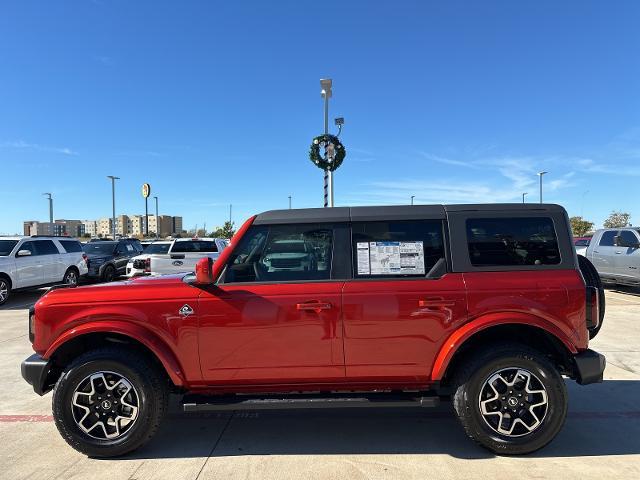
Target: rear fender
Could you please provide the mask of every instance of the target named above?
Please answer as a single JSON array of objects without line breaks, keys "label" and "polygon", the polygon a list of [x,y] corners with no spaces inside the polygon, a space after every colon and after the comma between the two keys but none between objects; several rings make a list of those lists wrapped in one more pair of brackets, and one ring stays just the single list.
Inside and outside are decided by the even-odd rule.
[{"label": "rear fender", "polygon": [[442,380],[449,364],[454,355],[464,343],[476,334],[489,328],[501,325],[524,325],[537,327],[560,340],[565,347],[573,354],[577,354],[578,350],[568,336],[559,328],[551,322],[547,320],[537,316],[514,312],[502,312],[504,313],[486,315],[478,318],[464,325],[450,335],[441,348],[435,360],[431,375],[431,379],[434,381]]},{"label": "rear fender", "polygon": [[47,349],[43,356],[44,358],[48,359],[55,354],[56,350],[69,341],[80,337],[84,335],[96,333],[113,334],[118,334],[132,339],[141,343],[151,351],[161,363],[174,384],[177,386],[184,386],[186,382],[183,370],[174,353],[159,337],[144,327],[133,323],[117,321],[109,321],[108,324],[101,322],[88,323],[77,326],[66,331],[55,340]]}]

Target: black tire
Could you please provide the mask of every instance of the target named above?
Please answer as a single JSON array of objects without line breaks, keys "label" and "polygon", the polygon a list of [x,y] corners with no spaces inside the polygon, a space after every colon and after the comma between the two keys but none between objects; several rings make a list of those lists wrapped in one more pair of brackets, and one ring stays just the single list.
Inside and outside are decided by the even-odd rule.
[{"label": "black tire", "polygon": [[[564,381],[552,363],[540,352],[519,344],[502,344],[489,347],[463,364],[456,373],[454,385],[456,389],[453,398],[454,409],[467,435],[477,443],[497,454],[504,455],[515,455],[531,453],[545,446],[558,434],[564,423],[567,411],[567,393]],[[488,424],[498,417],[502,423],[502,415],[495,413],[483,416],[481,409],[481,394],[488,384],[488,380],[499,371],[508,373],[511,369],[527,371],[534,376],[529,385],[539,382],[538,388],[542,385],[546,391],[547,403],[544,412],[537,407],[536,414],[542,418],[538,425],[529,432],[523,426],[516,423],[511,429],[514,435],[504,435]],[[514,394],[508,394],[512,390],[505,391],[505,397],[496,397],[496,402],[505,406],[510,405],[512,398],[519,402],[517,388],[512,386]],[[502,412],[503,406],[497,405],[495,412]],[[525,408],[519,409],[516,403],[515,408],[524,413]],[[529,418],[523,417],[527,421],[533,418],[528,413]],[[525,430],[525,434],[514,436]],[[511,415],[508,409],[504,414]],[[538,398],[531,397],[533,402]],[[493,406],[489,403],[488,409]]]},{"label": "black tire", "polygon": [[71,268],[68,268],[63,277],[63,284],[70,285],[77,285],[79,281],[79,273],[77,269],[73,267],[69,267]]},{"label": "black tire", "polygon": [[[88,352],[75,359],[64,371],[58,380],[53,391],[52,408],[54,419],[59,432],[68,444],[76,450],[91,457],[112,457],[124,455],[138,448],[148,441],[156,432],[167,409],[168,397],[168,383],[163,373],[146,357],[133,351],[117,347],[105,347]],[[114,439],[96,438],[102,436],[99,428],[91,429],[93,436],[82,430],[74,417],[74,407],[77,417],[77,409],[72,403],[76,390],[93,374],[99,372],[107,372],[107,375],[118,375],[125,378],[133,387],[138,406],[137,415],[127,430],[123,426],[121,435]],[[104,402],[96,401],[87,409],[88,421],[95,420],[89,415],[96,415],[100,421],[100,410]],[[120,410],[126,397],[122,396]],[[119,398],[115,394],[110,400]],[[123,414],[115,412],[114,416]]]},{"label": "black tire", "polygon": [[102,275],[102,281],[105,282],[109,282],[113,281],[116,275],[116,271],[114,267],[111,265],[107,265],[104,269]]},{"label": "black tire", "polygon": [[4,276],[0,276],[0,305],[2,305],[8,301],[11,295],[11,282],[8,278]]},{"label": "black tire", "polygon": [[580,270],[587,286],[594,287],[598,290],[599,302],[599,321],[597,326],[589,329],[589,338],[592,339],[598,334],[602,326],[604,318],[606,305],[603,283],[594,265],[585,257],[581,255],[578,255],[578,262]]}]

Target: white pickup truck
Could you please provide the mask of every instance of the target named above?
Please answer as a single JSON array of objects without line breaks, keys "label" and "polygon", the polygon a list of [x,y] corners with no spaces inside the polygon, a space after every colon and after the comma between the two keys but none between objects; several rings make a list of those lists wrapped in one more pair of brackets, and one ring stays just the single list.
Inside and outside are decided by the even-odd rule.
[{"label": "white pickup truck", "polygon": [[194,271],[197,261],[202,258],[207,256],[211,258],[215,261],[223,250],[227,247],[228,243],[227,239],[217,238],[181,238],[173,240],[167,254],[149,254],[148,267],[144,269],[152,275],[168,274]]}]

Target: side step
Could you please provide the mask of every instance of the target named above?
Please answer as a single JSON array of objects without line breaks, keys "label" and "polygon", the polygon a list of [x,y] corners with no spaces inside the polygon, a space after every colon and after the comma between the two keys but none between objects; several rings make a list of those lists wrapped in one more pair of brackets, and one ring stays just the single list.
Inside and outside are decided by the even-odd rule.
[{"label": "side step", "polygon": [[182,403],[185,412],[252,410],[301,409],[340,408],[372,408],[407,407],[434,407],[439,405],[441,399],[435,395],[376,393],[372,394],[320,394],[265,395],[261,396],[241,395],[209,396],[189,395],[185,396]]}]

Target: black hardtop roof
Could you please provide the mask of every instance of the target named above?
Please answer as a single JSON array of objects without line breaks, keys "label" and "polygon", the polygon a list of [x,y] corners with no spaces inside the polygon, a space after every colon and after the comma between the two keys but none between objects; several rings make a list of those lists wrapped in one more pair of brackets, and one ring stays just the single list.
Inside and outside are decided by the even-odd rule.
[{"label": "black hardtop roof", "polygon": [[509,203],[495,203],[493,204],[465,204],[443,205],[418,205],[374,206],[320,208],[273,210],[263,212],[257,215],[254,224],[258,225],[292,223],[311,223],[363,221],[406,220],[427,218],[434,219],[444,219],[449,212],[534,212],[547,213],[565,211],[562,206],[555,204]]}]

